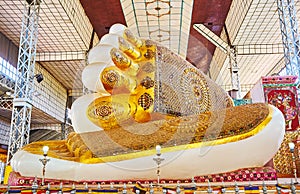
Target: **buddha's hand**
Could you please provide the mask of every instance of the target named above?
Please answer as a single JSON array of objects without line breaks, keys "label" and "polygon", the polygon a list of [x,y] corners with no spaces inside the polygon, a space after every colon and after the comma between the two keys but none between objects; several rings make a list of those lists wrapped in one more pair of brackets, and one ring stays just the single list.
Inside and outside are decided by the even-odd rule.
[{"label": "buddha's hand", "polygon": [[120,125],[129,125],[133,122],[143,123],[153,120],[173,118],[174,117],[198,114],[212,110],[225,108],[228,103],[228,98],[225,92],[215,84],[201,72],[181,57],[164,47],[150,40],[144,40],[139,38],[132,33],[124,26],[118,24],[111,27],[110,33],[101,38],[100,44],[93,48],[90,52],[88,58],[88,65],[83,72],[83,82],[89,89],[99,93],[103,92],[107,94],[94,100],[88,107],[87,114],[90,121],[104,129],[110,129]]}]

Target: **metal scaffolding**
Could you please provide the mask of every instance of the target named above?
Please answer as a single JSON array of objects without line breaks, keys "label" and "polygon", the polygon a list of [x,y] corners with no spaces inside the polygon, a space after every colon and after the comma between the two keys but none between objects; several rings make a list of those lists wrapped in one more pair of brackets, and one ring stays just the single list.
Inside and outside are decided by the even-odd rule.
[{"label": "metal scaffolding", "polygon": [[0,97],[0,109],[7,110],[12,110],[13,108],[12,98],[6,98]]},{"label": "metal scaffolding", "polygon": [[29,143],[29,136],[31,117],[32,103],[31,105],[34,74],[34,66],[35,62],[36,48],[38,33],[38,21],[40,6],[40,0],[25,0],[24,5],[21,34],[20,37],[19,51],[17,73],[17,77],[15,85],[15,96],[13,102],[13,110],[11,122],[10,137],[9,142],[7,162],[9,162],[15,152],[24,145]]},{"label": "metal scaffolding", "polygon": [[280,26],[283,44],[284,50],[284,56],[286,63],[286,71],[287,75],[296,75],[299,77],[300,73],[299,46],[298,27],[295,7],[294,0],[277,0],[279,18],[280,22]]}]

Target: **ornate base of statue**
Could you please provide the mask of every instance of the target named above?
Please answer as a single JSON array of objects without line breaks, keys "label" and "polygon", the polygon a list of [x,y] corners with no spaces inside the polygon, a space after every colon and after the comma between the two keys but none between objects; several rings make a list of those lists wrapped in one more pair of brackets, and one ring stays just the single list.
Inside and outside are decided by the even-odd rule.
[{"label": "ornate base of statue", "polygon": [[[194,177],[194,181],[198,183],[217,182],[221,183],[222,182],[238,182],[261,181],[273,181],[277,180],[277,176],[276,172],[273,168],[269,167],[261,167],[257,168],[247,168],[225,173],[208,175],[202,176],[198,176]],[[115,184],[133,184],[137,181],[141,182],[143,184],[148,184],[153,183],[155,184],[157,180],[123,180],[121,176],[120,179],[116,180],[102,181],[103,180],[86,181],[84,180],[76,182],[68,180],[45,179],[45,184],[56,185],[63,183],[63,185],[71,185],[74,183],[77,185],[81,185],[85,183],[95,185],[99,183],[101,184],[108,185],[112,183]],[[24,177],[17,173],[13,172],[10,176],[8,184],[12,186],[28,186],[32,185],[33,181],[34,181],[35,177]],[[160,182],[162,184],[175,184],[179,181],[181,183],[191,183],[191,179],[180,179],[176,180],[170,179],[161,179]],[[40,179],[37,179],[38,183],[42,181],[41,177]]]}]

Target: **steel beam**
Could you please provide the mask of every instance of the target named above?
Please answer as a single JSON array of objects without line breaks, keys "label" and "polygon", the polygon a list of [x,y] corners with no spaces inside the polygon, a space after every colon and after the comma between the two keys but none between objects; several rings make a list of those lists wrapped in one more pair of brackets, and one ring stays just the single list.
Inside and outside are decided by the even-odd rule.
[{"label": "steel beam", "polygon": [[[299,41],[298,26],[294,0],[277,0],[279,18],[280,22],[280,26],[283,44],[284,50],[284,54],[286,65],[286,71],[287,75],[295,75],[299,77],[300,73],[300,69],[299,48]],[[299,78],[298,81],[299,83]]]},{"label": "steel beam", "polygon": [[11,98],[0,98],[0,109],[12,111],[13,107],[13,99]]},{"label": "steel beam", "polygon": [[237,55],[253,55],[270,54],[283,54],[283,48],[282,44],[250,44],[248,45],[237,45],[236,47]]},{"label": "steel beam", "polygon": [[86,51],[71,51],[67,52],[58,52],[40,53],[36,53],[36,61],[40,62],[47,61],[59,61],[76,60],[85,60],[86,58]]},{"label": "steel beam", "polygon": [[0,72],[0,86],[4,87],[4,89],[5,87],[7,91],[12,91],[10,92],[14,91],[15,85],[15,81],[3,73]]},{"label": "steel beam", "polygon": [[40,6],[40,0],[25,0],[24,5],[21,34],[20,39],[18,61],[17,72],[17,76],[15,84],[15,88],[13,104],[13,110],[11,122],[10,137],[9,142],[7,162],[9,162],[14,154],[20,148],[29,143],[29,133],[30,129],[31,117],[32,103],[31,105],[33,87],[34,75],[34,67],[35,61],[36,47],[38,35],[38,21]]}]

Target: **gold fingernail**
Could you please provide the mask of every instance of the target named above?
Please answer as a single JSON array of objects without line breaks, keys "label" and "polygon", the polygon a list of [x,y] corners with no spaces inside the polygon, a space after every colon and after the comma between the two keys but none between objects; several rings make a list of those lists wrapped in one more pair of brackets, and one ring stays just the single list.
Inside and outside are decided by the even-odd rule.
[{"label": "gold fingernail", "polygon": [[137,47],[141,47],[143,45],[143,41],[133,34],[130,30],[126,29],[124,31],[124,36],[126,39]]},{"label": "gold fingernail", "polygon": [[127,55],[135,59],[139,58],[141,55],[141,53],[132,45],[123,38],[121,37],[119,37],[119,44],[120,50],[124,52]]}]

